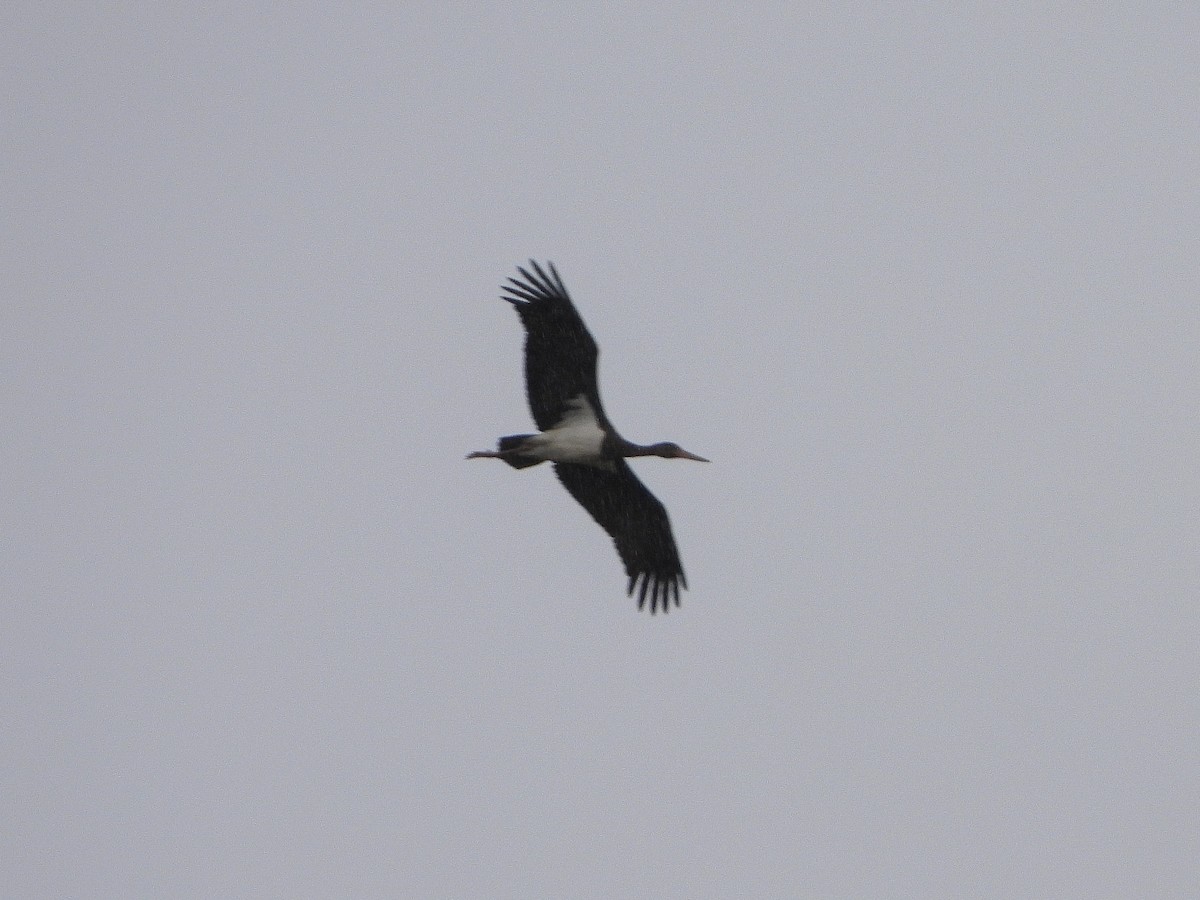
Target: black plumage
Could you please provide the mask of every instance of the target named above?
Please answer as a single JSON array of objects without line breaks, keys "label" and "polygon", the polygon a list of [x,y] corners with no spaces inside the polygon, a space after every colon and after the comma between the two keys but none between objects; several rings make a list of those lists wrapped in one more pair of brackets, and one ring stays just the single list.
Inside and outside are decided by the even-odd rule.
[{"label": "black plumage", "polygon": [[561,420],[568,408],[568,401],[581,395],[588,399],[606,431],[611,431],[611,426],[603,415],[598,389],[597,372],[598,347],[572,302],[553,264],[549,264],[550,278],[536,262],[530,261],[536,275],[521,267],[517,267],[525,281],[510,278],[503,290],[510,296],[503,297],[515,307],[526,330],[525,357],[526,392],[536,426],[543,431],[551,428]]},{"label": "black plumage", "polygon": [[598,349],[552,263],[548,272],[531,260],[531,271],[518,266],[522,279],[510,278],[503,298],[515,306],[526,332],[525,369],[528,402],[540,435],[513,435],[500,438],[498,451],[477,451],[468,457],[498,457],[517,469],[551,460],[561,483],[613,539],[628,576],[628,595],[637,593],[639,609],[648,601],[652,613],[680,603],[680,588],[687,584],[665,507],[632,472],[624,457],[652,455],[706,461],[670,442],[641,446],[623,439],[604,415],[597,384]]},{"label": "black plumage", "polygon": [[623,459],[616,459],[611,471],[592,466],[564,463],[554,463],[555,473],[566,488],[612,538],[628,577],[627,593],[631,596],[637,591],[639,609],[649,600],[651,613],[659,606],[668,612],[670,601],[679,606],[681,586],[687,588],[686,580],[665,507],[641,482]]}]

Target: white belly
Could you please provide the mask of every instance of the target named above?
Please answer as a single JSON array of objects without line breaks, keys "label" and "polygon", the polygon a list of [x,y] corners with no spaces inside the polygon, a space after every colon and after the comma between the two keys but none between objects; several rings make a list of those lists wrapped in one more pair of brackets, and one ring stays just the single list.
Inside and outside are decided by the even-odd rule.
[{"label": "white belly", "polygon": [[526,440],[522,450],[523,455],[529,455],[548,461],[587,464],[598,464],[601,460],[601,451],[605,433],[598,424],[594,412],[585,397],[580,396],[570,402],[570,409],[555,426]]}]

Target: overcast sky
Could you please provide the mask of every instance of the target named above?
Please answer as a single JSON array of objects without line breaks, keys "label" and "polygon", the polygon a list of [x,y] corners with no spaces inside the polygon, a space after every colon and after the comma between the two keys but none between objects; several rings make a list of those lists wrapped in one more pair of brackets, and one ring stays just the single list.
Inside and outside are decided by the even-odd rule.
[{"label": "overcast sky", "polygon": [[[1194,897],[1200,895],[1200,551],[1200,303],[1200,13],[1194,4],[449,4],[14,4],[0,10],[4,238],[0,243],[0,467],[0,895],[31,898],[574,897]],[[523,471],[462,456],[531,426],[522,385],[520,324],[498,288],[528,257],[554,261],[599,343],[606,412],[632,441],[675,440],[713,464],[641,460],[635,470],[669,509],[691,588],[668,617],[637,611],[611,543],[543,466]]]}]

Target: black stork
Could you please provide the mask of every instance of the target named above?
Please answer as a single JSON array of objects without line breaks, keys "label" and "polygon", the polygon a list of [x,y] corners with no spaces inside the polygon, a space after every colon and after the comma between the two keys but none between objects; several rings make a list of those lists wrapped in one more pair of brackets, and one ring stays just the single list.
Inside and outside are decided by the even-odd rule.
[{"label": "black stork", "polygon": [[627,594],[637,591],[639,610],[649,597],[651,614],[660,606],[666,612],[672,599],[678,607],[680,586],[687,586],[666,510],[630,469],[625,457],[654,456],[709,462],[669,441],[642,446],[626,440],[615,429],[602,409],[597,382],[598,349],[552,263],[548,264],[549,275],[531,259],[532,272],[518,266],[523,281],[511,277],[502,298],[514,305],[526,330],[525,367],[527,397],[539,433],[500,437],[497,451],[473,451],[466,458],[499,458],[518,470],[550,460],[561,483],[612,538],[629,578]]}]

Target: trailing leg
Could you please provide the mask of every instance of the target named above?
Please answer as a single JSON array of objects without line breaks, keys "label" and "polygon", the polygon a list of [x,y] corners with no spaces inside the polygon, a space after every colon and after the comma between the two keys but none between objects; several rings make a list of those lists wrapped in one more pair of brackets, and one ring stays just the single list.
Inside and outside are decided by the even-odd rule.
[{"label": "trailing leg", "polygon": [[517,469],[525,468],[539,464],[543,459],[522,455],[522,451],[525,441],[534,435],[525,434],[501,437],[498,442],[499,449],[495,451],[476,451],[468,454],[466,458],[495,458],[500,459]]}]

